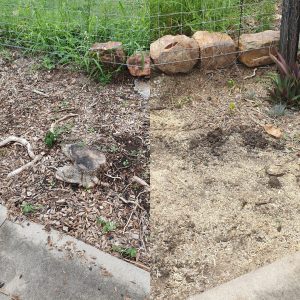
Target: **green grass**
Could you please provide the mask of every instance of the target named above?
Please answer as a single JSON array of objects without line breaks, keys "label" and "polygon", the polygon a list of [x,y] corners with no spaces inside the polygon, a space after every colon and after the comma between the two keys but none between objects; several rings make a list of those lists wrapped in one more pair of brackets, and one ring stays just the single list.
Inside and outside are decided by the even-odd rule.
[{"label": "green grass", "polygon": [[[130,55],[136,51],[149,49],[150,42],[165,34],[176,34],[181,33],[189,35],[198,30],[221,31],[236,34],[239,28],[240,12],[239,0],[86,0],[0,0],[1,13],[0,24],[0,45],[18,47],[24,50],[26,54],[38,54],[42,55],[42,66],[50,70],[58,64],[73,66],[84,70],[89,74],[98,79],[105,82],[111,78],[111,73],[104,70],[101,64],[89,54],[89,49],[94,42],[118,41],[123,42],[126,54]],[[244,0],[244,20],[243,31],[260,31],[270,28],[276,0]],[[252,24],[248,28],[247,22]]]},{"label": "green grass", "polygon": [[43,0],[0,0],[1,11],[0,30],[0,44],[10,46],[19,47],[29,53],[40,53],[47,56],[43,59],[45,66],[50,69],[56,64],[64,65],[71,64],[85,70],[92,75],[103,78],[104,74],[101,67],[89,54],[89,49],[94,42],[121,41],[128,56],[136,51],[149,48],[149,6],[146,0],[125,0],[121,1],[109,0],[53,0],[49,1]]},{"label": "green grass", "polygon": [[[180,33],[190,35],[196,31],[201,30],[227,32],[232,35],[237,35],[239,28],[241,8],[240,6],[241,0],[168,0],[150,0],[151,22],[151,39],[153,40],[165,34],[176,34]],[[244,5],[242,22],[243,24],[241,30],[246,32],[253,31],[262,31],[270,28],[272,23],[275,9],[275,0],[244,0]]]}]

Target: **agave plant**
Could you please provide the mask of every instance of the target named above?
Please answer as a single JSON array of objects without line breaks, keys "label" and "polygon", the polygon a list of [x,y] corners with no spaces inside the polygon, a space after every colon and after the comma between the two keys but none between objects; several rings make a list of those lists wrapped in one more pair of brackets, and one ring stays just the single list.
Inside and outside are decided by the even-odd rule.
[{"label": "agave plant", "polygon": [[288,106],[296,107],[294,106],[300,106],[300,67],[296,62],[293,66],[289,66],[281,54],[277,53],[277,57],[271,54],[270,55],[273,61],[277,64],[279,71],[279,75],[272,78],[274,87],[270,92],[270,96],[271,100],[277,103],[284,103]]}]

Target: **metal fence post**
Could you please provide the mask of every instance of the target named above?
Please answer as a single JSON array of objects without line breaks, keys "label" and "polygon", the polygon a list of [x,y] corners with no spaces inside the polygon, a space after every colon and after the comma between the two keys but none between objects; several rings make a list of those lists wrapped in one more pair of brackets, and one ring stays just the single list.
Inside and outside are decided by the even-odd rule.
[{"label": "metal fence post", "polygon": [[280,52],[290,66],[294,65],[296,61],[297,57],[299,39],[300,29],[300,0],[283,0],[282,18],[281,27],[280,48]]}]

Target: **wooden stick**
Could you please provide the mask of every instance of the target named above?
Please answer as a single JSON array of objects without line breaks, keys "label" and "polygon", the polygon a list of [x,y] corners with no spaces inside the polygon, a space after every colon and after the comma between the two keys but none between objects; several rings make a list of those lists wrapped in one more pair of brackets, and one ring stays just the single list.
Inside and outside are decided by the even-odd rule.
[{"label": "wooden stick", "polygon": [[124,260],[137,266],[147,271],[150,271],[150,267],[147,266],[139,262],[138,262],[124,258]]},{"label": "wooden stick", "polygon": [[256,76],[256,74],[257,68],[255,68],[252,75],[244,77],[244,80],[252,78]]},{"label": "wooden stick", "polygon": [[140,209],[145,210],[144,208],[139,205],[140,204],[134,201],[128,200],[127,200],[120,196],[118,198],[123,202],[127,204],[133,204],[140,208]]},{"label": "wooden stick", "polygon": [[70,114],[68,115],[67,115],[59,119],[52,123],[52,124],[50,128],[50,132],[52,132],[53,133],[57,124],[67,119],[78,116],[78,114]]},{"label": "wooden stick", "polygon": [[132,179],[132,181],[137,183],[145,187],[149,187],[149,184],[142,179],[137,176],[133,176]]}]

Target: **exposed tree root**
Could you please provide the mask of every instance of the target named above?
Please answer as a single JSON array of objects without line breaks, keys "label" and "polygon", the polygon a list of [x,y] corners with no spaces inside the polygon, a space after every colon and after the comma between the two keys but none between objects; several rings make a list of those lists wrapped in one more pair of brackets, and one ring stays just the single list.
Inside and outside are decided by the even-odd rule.
[{"label": "exposed tree root", "polygon": [[11,136],[1,142],[0,140],[0,147],[2,147],[12,142],[20,143],[21,144],[27,148],[28,154],[32,160],[33,159],[35,158],[35,155],[30,144],[26,139],[14,136]]},{"label": "exposed tree root", "polygon": [[29,155],[32,160],[32,161],[13,171],[8,174],[7,177],[10,178],[15,176],[22,172],[22,171],[31,167],[43,157],[44,153],[41,154],[36,156],[34,153],[30,144],[26,139],[14,136],[11,136],[2,141],[0,141],[0,147],[2,147],[12,142],[14,142],[22,144],[23,146],[27,148],[28,155]]},{"label": "exposed tree root", "polygon": [[39,160],[41,160],[44,154],[43,152],[42,154],[35,156],[35,158],[30,162],[17,169],[12,172],[11,172],[6,176],[9,178],[13,177],[17,175],[26,169],[30,168],[31,167],[36,164]]}]

